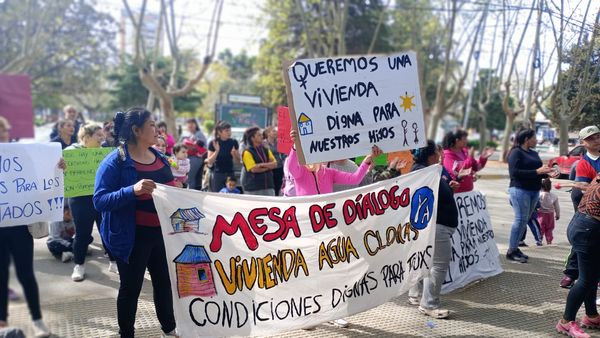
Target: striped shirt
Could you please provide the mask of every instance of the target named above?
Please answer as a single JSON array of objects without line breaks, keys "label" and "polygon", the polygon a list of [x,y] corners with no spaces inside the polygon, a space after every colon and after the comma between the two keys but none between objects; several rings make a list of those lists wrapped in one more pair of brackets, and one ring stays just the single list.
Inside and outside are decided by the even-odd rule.
[{"label": "striped shirt", "polygon": [[[170,168],[163,163],[159,158],[155,158],[154,162],[150,164],[144,164],[133,161],[139,180],[146,179],[152,180],[156,183],[168,184],[174,186],[175,182]],[[160,224],[156,209],[151,194],[144,194],[136,197],[136,225],[152,227],[159,227]]]}]

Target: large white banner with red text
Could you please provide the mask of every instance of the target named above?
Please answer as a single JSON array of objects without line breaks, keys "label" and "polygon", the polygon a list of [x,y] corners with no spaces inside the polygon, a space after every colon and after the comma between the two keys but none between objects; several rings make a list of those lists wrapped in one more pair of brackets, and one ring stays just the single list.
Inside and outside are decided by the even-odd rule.
[{"label": "large white banner with red text", "polygon": [[177,328],[182,337],[239,335],[244,336],[265,335],[302,328],[365,311],[402,294],[427,274],[432,262],[438,189],[441,168],[436,165],[410,174],[364,187],[333,194],[291,198],[205,193],[159,185],[152,195],[160,218],[171,279]]}]

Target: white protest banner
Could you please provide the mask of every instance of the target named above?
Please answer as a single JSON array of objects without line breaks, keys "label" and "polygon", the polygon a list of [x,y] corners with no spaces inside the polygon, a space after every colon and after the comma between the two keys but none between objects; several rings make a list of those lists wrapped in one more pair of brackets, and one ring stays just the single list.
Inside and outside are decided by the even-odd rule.
[{"label": "white protest banner", "polygon": [[503,272],[499,259],[499,252],[494,239],[494,234],[490,217],[487,208],[486,198],[479,190],[455,194],[455,199],[459,214],[458,226],[452,238],[452,256],[448,273],[442,289],[444,294],[463,287],[476,280],[493,276]]},{"label": "white protest banner", "polygon": [[266,335],[306,327],[361,312],[379,305],[403,293],[427,274],[432,261],[440,167],[433,166],[417,172],[367,186],[333,194],[290,198],[206,193],[160,185],[153,193],[154,202],[160,219],[171,279],[177,328],[182,337],[239,335],[243,336]]},{"label": "white protest banner", "polygon": [[295,60],[292,64],[284,64],[284,74],[291,117],[299,136],[298,156],[301,164],[324,162],[370,154],[372,145],[378,145],[385,153],[422,147],[426,144],[426,139],[420,91],[416,52],[409,51],[388,55],[344,56],[328,58]]},{"label": "white protest banner", "polygon": [[58,221],[63,219],[64,190],[63,185],[63,172],[57,165],[62,155],[60,143],[34,144],[4,143],[0,145],[0,227],[20,225],[24,225],[42,221]]}]

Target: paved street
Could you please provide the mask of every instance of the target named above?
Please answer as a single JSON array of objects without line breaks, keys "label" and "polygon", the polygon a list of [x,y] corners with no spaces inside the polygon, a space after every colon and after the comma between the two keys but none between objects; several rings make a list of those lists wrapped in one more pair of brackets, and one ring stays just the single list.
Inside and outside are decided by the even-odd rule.
[{"label": "paved street", "polygon": [[[486,193],[502,264],[505,272],[495,277],[474,284],[443,297],[444,306],[453,311],[449,320],[433,320],[418,313],[417,308],[407,305],[406,296],[402,296],[369,311],[347,318],[351,324],[350,328],[342,329],[326,324],[319,325],[315,331],[293,331],[279,337],[518,337],[560,337],[554,330],[554,325],[562,313],[567,292],[559,287],[563,261],[569,249],[565,233],[567,224],[573,213],[568,193],[564,191],[555,191],[561,200],[562,216],[557,225],[554,244],[536,248],[530,234],[527,241],[531,246],[523,251],[531,257],[528,264],[509,263],[503,258],[513,215],[507,199],[508,174],[505,165],[492,162],[481,173],[482,177],[476,184],[476,188]],[[84,282],[76,283],[70,280],[73,263],[64,264],[54,259],[46,249],[45,240],[35,240],[35,264],[42,301],[42,307],[44,318],[56,337],[109,337],[117,335],[116,302],[118,276],[107,271],[108,261],[103,257],[99,246],[94,244],[87,268],[87,278]],[[153,309],[150,282],[146,280],[139,305],[136,324],[138,337],[160,337],[160,331]],[[30,323],[26,304],[22,301],[11,302],[9,322],[13,325],[24,328],[30,333]],[[12,271],[10,286],[22,293]]]}]

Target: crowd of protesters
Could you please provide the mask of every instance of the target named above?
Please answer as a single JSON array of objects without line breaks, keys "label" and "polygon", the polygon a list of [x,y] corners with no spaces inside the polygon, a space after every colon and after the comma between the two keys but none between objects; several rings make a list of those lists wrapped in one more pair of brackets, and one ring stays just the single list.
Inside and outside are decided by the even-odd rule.
[{"label": "crowd of protesters", "polygon": [[[440,145],[429,139],[425,147],[412,150],[410,162],[396,158],[385,167],[375,168],[374,159],[382,153],[377,146],[358,166],[352,159],[305,165],[300,165],[294,146],[287,155],[278,149],[277,130],[273,125],[263,129],[256,126],[247,128],[240,143],[232,137],[231,124],[219,120],[208,140],[195,119],[186,120],[186,132],[177,140],[167,129],[166,123],[155,121],[151,113],[142,108],[133,108],[116,114],[113,120],[103,124],[85,123],[74,107],[69,105],[64,110],[64,116],[53,128],[51,141],[60,143],[63,150],[103,147],[116,147],[102,162],[97,172],[94,195],[70,198],[65,205],[63,221],[51,223],[47,244],[50,254],[64,262],[74,261],[72,280],[81,282],[86,278],[85,259],[92,237],[93,224],[98,227],[105,253],[109,260],[109,271],[119,274],[120,284],[116,303],[120,337],[133,337],[138,300],[146,269],[151,276],[156,314],[165,336],[177,336],[165,249],[157,213],[151,195],[158,182],[182,188],[214,192],[271,196],[307,196],[341,191],[397,176],[407,167],[413,172],[435,164],[443,165],[439,188],[434,253],[429,276],[409,290],[408,304],[418,306],[419,312],[437,319],[448,318],[450,311],[441,307],[440,293],[452,256],[452,236],[458,225],[458,213],[453,194],[472,191],[479,171],[484,168],[494,149],[484,148],[476,159],[474,149],[467,146],[467,132],[460,130],[448,131]],[[580,130],[580,138],[587,152],[573,168],[574,183],[571,195],[575,213],[567,228],[567,236],[572,248],[560,287],[570,288],[563,315],[555,329],[573,337],[590,337],[581,327],[600,328],[600,317],[595,303],[600,274],[598,267],[600,228],[600,129],[592,125]],[[551,180],[560,174],[544,164],[535,150],[537,143],[535,130],[523,128],[515,133],[514,144],[508,155],[509,201],[515,214],[505,259],[526,264],[530,258],[519,248],[529,222],[534,218],[539,229],[538,244],[544,237],[547,244],[552,244],[555,221],[560,218],[560,207],[557,196],[551,192]],[[0,228],[0,329],[7,327],[8,297],[16,293],[8,288],[8,266],[12,259],[28,305],[36,337],[48,337],[50,332],[42,319],[38,288],[33,269],[33,239],[26,225]],[[0,142],[10,142],[10,123],[0,116]],[[578,322],[575,317],[582,304],[585,308],[585,316]],[[340,327],[350,326],[344,318],[331,322]],[[289,137],[296,142],[297,134],[292,130]],[[62,159],[58,165],[64,169]]]}]

